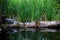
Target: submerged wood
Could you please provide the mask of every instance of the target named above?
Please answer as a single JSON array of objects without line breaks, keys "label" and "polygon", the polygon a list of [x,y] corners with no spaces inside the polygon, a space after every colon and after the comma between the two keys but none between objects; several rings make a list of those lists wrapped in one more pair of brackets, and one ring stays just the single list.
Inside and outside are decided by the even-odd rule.
[{"label": "submerged wood", "polygon": [[7,28],[29,28],[42,27],[50,27],[59,26],[60,25],[60,21],[41,21],[37,22],[25,22],[25,26],[23,22],[20,22],[16,24],[11,24],[4,26]]}]

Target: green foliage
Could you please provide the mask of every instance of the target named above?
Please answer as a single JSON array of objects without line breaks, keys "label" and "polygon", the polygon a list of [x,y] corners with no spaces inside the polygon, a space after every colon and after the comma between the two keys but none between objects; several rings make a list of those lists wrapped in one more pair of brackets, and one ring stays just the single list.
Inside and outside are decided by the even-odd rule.
[{"label": "green foliage", "polygon": [[[3,9],[4,11],[5,9],[5,13],[9,18],[11,16],[15,18],[17,18],[18,21],[26,22],[30,21],[28,22],[35,21],[40,20],[40,19],[43,15],[44,14],[47,16],[43,18],[46,18],[46,20],[51,21],[56,19],[55,15],[56,17],[56,11],[57,6],[58,6],[56,2],[58,0],[5,0],[5,2],[2,2],[3,7],[2,5]],[[58,15],[60,15],[60,14],[57,14]],[[5,5],[5,6],[4,7],[4,5]],[[59,19],[59,18],[58,17],[58,19]]]}]

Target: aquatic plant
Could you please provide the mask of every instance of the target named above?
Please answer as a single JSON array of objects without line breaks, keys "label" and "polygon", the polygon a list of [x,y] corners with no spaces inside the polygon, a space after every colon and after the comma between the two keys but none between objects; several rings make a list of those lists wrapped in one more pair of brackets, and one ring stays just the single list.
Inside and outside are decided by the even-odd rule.
[{"label": "aquatic plant", "polygon": [[[57,3],[56,2],[57,0],[5,0],[6,1],[1,3],[3,5],[2,7],[5,13],[5,15],[7,15],[7,17],[11,17],[12,16],[12,18],[14,18],[17,19],[18,21],[21,21],[21,22],[28,22],[28,21],[31,22],[31,21],[37,21],[39,20],[42,19],[42,20],[45,20],[45,21],[48,20],[48,21],[51,21],[56,19],[56,9],[57,9]],[[60,15],[60,14],[57,14],[57,15]],[[44,18],[46,18],[46,20]],[[59,20],[59,17],[58,20]],[[44,15],[45,15],[45,16]],[[43,16],[44,16],[44,17]],[[45,17],[46,16],[46,17]],[[57,16],[58,17],[58,16]]]}]

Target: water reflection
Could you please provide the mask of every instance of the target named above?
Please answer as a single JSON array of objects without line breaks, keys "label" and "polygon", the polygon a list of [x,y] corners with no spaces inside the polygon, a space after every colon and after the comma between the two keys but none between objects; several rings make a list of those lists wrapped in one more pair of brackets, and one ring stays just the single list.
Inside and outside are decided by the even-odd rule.
[{"label": "water reflection", "polygon": [[[59,39],[59,36],[58,36],[60,34],[55,32],[55,33],[51,33],[51,32],[40,32],[40,31],[35,31],[35,32],[32,32],[32,31],[19,31],[19,32],[17,32],[16,34],[12,34],[12,35],[10,35],[10,38],[11,40],[14,40],[13,38],[15,38],[15,40],[56,40]],[[16,34],[18,34],[17,36]],[[13,36],[12,38],[11,36]],[[16,37],[15,36],[16,36]],[[57,37],[58,36],[58,37]],[[16,37],[17,37],[17,38]],[[56,38],[55,38],[56,37]]]},{"label": "water reflection", "polygon": [[[58,32],[60,31],[60,30],[53,29],[45,28],[40,28],[37,30],[33,28],[27,28],[25,29],[23,28],[18,30],[16,29],[12,29],[7,31],[8,35],[9,33],[8,37],[9,35],[9,40],[57,40],[59,37],[57,37],[60,33],[56,33]],[[57,39],[55,38],[56,36],[57,38]],[[55,32],[55,33],[51,33],[54,32]]]},{"label": "water reflection", "polygon": [[[28,31],[34,31],[32,32],[36,31],[45,32],[60,32],[60,30],[56,29],[46,28],[25,28],[27,29],[22,28],[18,30],[21,31],[25,31],[23,30]],[[11,29],[15,32],[17,32],[17,30],[15,29]]]}]

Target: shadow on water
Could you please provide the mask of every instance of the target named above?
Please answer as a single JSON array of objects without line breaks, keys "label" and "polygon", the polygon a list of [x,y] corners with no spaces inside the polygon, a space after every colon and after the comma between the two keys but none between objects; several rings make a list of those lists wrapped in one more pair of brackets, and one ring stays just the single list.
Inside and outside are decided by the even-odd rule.
[{"label": "shadow on water", "polygon": [[[9,29],[4,29],[4,30],[2,30],[2,33],[0,33],[0,40],[60,40],[60,32],[59,33],[60,29],[58,29],[57,27],[56,28],[51,28],[50,26],[49,28],[39,28],[39,29],[37,28],[38,29],[37,31],[34,29],[33,28],[31,29],[31,28],[29,28],[24,30],[24,29],[19,29],[18,31],[17,29],[11,29],[10,31]],[[30,30],[30,31],[27,31],[27,30]],[[40,30],[39,29],[40,29]],[[38,31],[39,30],[39,31]]]},{"label": "shadow on water", "polygon": [[15,34],[11,34],[9,39],[12,40],[60,40],[60,39],[59,36],[60,38],[60,33],[56,32],[55,33],[49,32],[41,32],[37,31],[33,32],[29,31],[21,31]]}]

